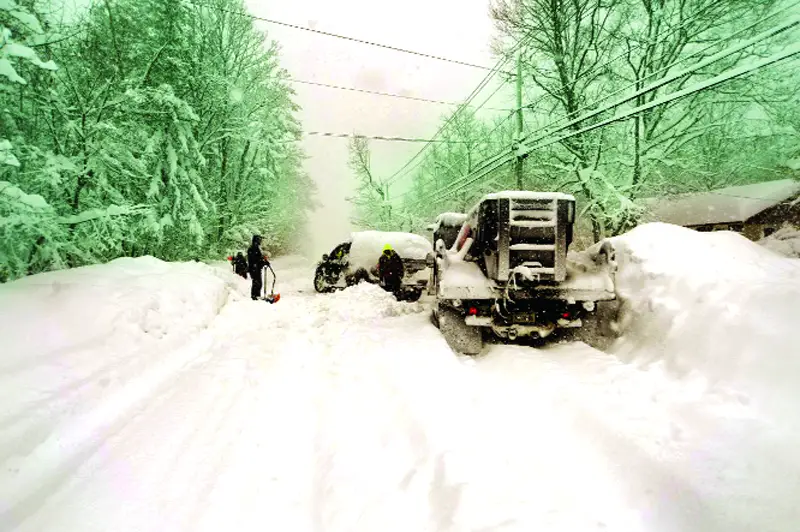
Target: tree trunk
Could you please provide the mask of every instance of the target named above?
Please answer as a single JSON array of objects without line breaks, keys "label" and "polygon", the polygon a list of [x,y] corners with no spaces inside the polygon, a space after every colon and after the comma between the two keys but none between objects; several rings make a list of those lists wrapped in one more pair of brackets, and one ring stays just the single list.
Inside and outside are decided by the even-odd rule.
[{"label": "tree trunk", "polygon": [[637,114],[634,118],[634,158],[632,182],[632,188],[635,188],[641,182],[641,116]]},{"label": "tree trunk", "polygon": [[217,242],[221,241],[224,232],[227,219],[225,214],[227,209],[229,208],[228,199],[226,192],[226,183],[228,163],[228,156],[229,140],[225,139],[222,144],[221,149],[220,182],[219,187],[220,209],[219,208],[217,235]]}]

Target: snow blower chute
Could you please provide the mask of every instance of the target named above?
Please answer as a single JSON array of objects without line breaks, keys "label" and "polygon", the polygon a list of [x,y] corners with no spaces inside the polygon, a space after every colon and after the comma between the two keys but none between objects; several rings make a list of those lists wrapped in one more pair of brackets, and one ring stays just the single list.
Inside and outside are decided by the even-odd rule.
[{"label": "snow blower chute", "polygon": [[276,275],[269,262],[267,262],[265,267],[272,272],[273,278],[270,294],[266,296],[266,282],[267,280],[266,269],[264,271],[264,293],[263,300],[273,304],[280,300],[280,293],[276,294],[274,291],[276,280]]}]

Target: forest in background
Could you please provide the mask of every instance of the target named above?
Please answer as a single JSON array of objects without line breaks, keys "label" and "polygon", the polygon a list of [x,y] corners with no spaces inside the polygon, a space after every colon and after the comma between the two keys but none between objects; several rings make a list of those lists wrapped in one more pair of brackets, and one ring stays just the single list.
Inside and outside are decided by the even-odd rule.
[{"label": "forest in background", "polygon": [[[521,71],[524,136],[542,139],[523,162],[522,189],[572,192],[579,201],[579,223],[587,241],[621,233],[636,224],[643,212],[642,198],[698,191],[787,177],[800,178],[800,114],[798,94],[800,79],[797,56],[767,66],[748,75],[693,92],[680,99],[633,114],[621,121],[609,119],[665,98],[797,46],[800,2],[763,0],[493,0],[491,13],[496,25],[497,78],[513,93],[517,60]],[[513,161],[467,180],[500,152],[512,152],[519,138],[516,113],[489,121],[472,102],[442,117],[441,131],[414,161],[392,176],[376,176],[370,166],[370,146],[366,139],[352,139],[350,166],[358,181],[354,222],[363,227],[421,232],[441,212],[466,210],[485,192],[518,188]],[[402,180],[409,184],[403,194],[389,194]],[[608,108],[610,103],[638,93],[622,105]],[[477,103],[490,91],[483,89]],[[655,90],[642,91],[663,81]]]},{"label": "forest in background", "polygon": [[254,28],[252,19],[235,13],[244,11],[242,0],[98,0],[85,12],[65,17],[63,7],[52,1],[0,0],[0,282],[39,272],[107,261],[118,257],[150,255],[167,260],[195,260],[218,257],[245,246],[254,232],[264,235],[264,247],[275,253],[291,250],[313,204],[314,184],[302,168],[304,155],[298,143],[301,132],[287,72],[280,67],[278,45]]}]

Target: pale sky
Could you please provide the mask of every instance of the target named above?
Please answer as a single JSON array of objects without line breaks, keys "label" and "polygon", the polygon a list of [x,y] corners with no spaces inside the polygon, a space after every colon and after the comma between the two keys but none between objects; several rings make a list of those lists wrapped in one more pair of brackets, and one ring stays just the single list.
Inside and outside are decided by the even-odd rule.
[{"label": "pale sky", "polygon": [[[493,33],[488,0],[407,0],[401,3],[376,0],[291,0],[282,1],[247,0],[247,6],[254,15],[424,53],[491,67],[497,60],[490,54],[490,40]],[[462,101],[485,76],[486,71],[379,48],[258,21],[256,26],[282,45],[281,63],[296,79],[445,101]],[[303,109],[300,117],[305,131],[430,138],[439,127],[441,117],[452,107],[394,98],[295,84],[296,99]],[[344,199],[352,192],[352,178],[347,166],[347,139],[305,137],[303,144],[309,158],[306,169],[319,186],[319,201],[324,204],[312,217],[314,234],[313,251],[318,254],[327,251],[349,234],[350,205]],[[421,144],[371,141],[373,173],[383,179],[392,175],[420,148]],[[513,108],[512,96],[502,91],[487,106]],[[409,175],[390,190],[391,195],[400,194],[410,181]],[[491,84],[475,100],[480,104],[496,85]],[[487,110],[482,115],[489,119],[499,113]]]}]

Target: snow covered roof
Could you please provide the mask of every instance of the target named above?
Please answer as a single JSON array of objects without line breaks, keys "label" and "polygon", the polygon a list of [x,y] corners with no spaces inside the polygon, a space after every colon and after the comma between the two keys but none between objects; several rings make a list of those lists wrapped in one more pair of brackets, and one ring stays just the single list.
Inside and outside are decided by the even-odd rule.
[{"label": "snow covered roof", "polygon": [[743,222],[765,210],[800,194],[800,181],[785,179],[739,186],[728,187],[708,192],[692,193],[656,198],[647,198],[642,201],[648,209],[644,221],[657,221],[686,226],[694,226],[718,223]]}]

